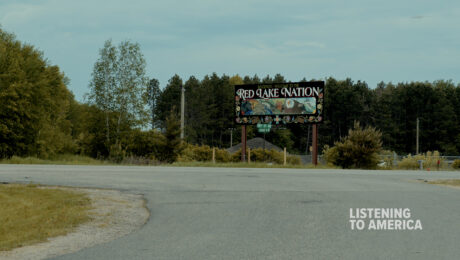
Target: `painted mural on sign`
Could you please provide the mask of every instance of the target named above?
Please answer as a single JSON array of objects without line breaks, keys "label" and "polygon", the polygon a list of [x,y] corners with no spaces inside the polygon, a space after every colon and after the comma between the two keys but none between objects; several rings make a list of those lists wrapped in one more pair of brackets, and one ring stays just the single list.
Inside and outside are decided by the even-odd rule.
[{"label": "painted mural on sign", "polygon": [[299,114],[314,114],[316,111],[316,98],[312,97],[306,98],[291,98],[287,99],[285,98],[263,99],[254,99],[246,100],[242,101],[241,106],[241,115],[245,116],[252,115],[266,115]]},{"label": "painted mural on sign", "polygon": [[235,113],[236,111],[235,123],[239,124],[276,123],[274,124],[285,123],[318,123],[323,121],[322,115],[324,94],[324,81],[308,82],[274,84],[261,84],[239,85],[235,86]]}]

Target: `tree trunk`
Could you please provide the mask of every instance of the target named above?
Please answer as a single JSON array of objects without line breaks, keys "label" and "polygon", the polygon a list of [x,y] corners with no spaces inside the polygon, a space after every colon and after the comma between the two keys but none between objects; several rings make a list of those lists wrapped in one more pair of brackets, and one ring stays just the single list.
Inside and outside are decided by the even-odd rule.
[{"label": "tree trunk", "polygon": [[109,116],[107,111],[106,114],[106,131],[107,145],[111,144],[110,143],[110,136],[109,121]]}]

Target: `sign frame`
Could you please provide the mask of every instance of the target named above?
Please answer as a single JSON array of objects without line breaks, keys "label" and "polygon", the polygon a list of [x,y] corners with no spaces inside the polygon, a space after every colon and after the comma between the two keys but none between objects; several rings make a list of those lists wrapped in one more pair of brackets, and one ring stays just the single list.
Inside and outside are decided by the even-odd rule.
[{"label": "sign frame", "polygon": [[[277,124],[289,124],[293,123],[310,124],[317,124],[323,122],[324,97],[325,81],[311,81],[309,82],[299,82],[277,83],[265,84],[267,83],[235,85],[234,90],[235,105],[234,108],[234,123],[238,125]],[[255,108],[257,105],[259,109],[258,113]],[[260,109],[261,105],[263,105],[264,109]],[[314,107],[312,101],[314,99]]]}]

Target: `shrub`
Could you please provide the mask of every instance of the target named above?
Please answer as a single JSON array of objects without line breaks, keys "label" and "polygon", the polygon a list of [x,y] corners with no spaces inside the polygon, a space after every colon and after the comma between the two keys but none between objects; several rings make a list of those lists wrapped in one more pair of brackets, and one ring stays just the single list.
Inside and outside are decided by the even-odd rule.
[{"label": "shrub", "polygon": [[437,151],[433,151],[435,152],[428,151],[427,153],[423,154],[415,155],[413,156],[409,155],[405,158],[402,159],[402,161],[398,163],[398,168],[403,169],[419,169],[420,167],[418,161],[421,160],[423,161],[423,168],[436,168],[438,159],[440,163],[440,167],[444,167],[445,163],[444,159],[440,157],[440,153]]},{"label": "shrub", "polygon": [[[284,164],[284,157],[283,152],[279,152],[273,149],[270,150],[266,149],[259,148],[255,149],[251,149],[251,162],[264,162],[280,164]],[[302,160],[297,156],[291,155],[287,155],[286,162],[287,160],[287,164],[296,165],[300,165]],[[240,150],[231,155],[231,162],[241,162],[241,148]],[[248,151],[246,151],[246,158],[248,158]]]},{"label": "shrub", "polygon": [[[199,161],[212,161],[212,147],[205,145],[201,146],[189,144],[187,144],[178,157],[178,161],[182,162]],[[229,153],[225,150],[216,148],[215,151],[215,156],[216,162],[229,162],[231,157]]]},{"label": "shrub", "polygon": [[327,145],[326,144],[323,148],[323,157],[326,162],[330,165],[334,165],[335,160],[338,156],[338,151],[336,147],[330,147]]},{"label": "shrub", "polygon": [[455,160],[452,164],[452,168],[456,169],[460,169],[460,159]]},{"label": "shrub", "polygon": [[164,137],[160,132],[156,130],[142,131],[138,129],[135,129],[130,132],[129,137],[127,141],[127,153],[131,157],[142,157],[152,159],[159,157],[161,152],[160,145],[165,142]]},{"label": "shrub", "polygon": [[124,150],[120,144],[112,144],[110,148],[109,160],[113,162],[118,163],[122,162],[126,155],[126,150]]},{"label": "shrub", "polygon": [[361,128],[359,123],[355,121],[353,129],[350,129],[348,135],[339,142],[335,142],[335,146],[331,148],[326,147],[325,152],[325,157],[328,163],[339,166],[343,168],[376,168],[379,161],[378,154],[381,150],[382,145],[381,140],[381,132],[372,127]]},{"label": "shrub", "polygon": [[181,153],[183,148],[183,144],[180,138],[180,122],[175,115],[172,110],[166,121],[166,128],[164,133],[164,137],[161,141],[160,146],[160,151],[157,158],[163,162],[172,163],[176,161],[178,157]]}]

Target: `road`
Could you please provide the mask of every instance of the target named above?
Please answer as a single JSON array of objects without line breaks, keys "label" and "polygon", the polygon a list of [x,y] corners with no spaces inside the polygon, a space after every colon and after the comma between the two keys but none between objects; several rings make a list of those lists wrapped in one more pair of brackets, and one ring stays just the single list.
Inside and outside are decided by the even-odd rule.
[{"label": "road", "polygon": [[[138,231],[108,243],[85,249],[75,253],[62,256],[57,259],[286,259],[458,259],[460,252],[460,189],[426,184],[416,179],[429,179],[460,178],[460,172],[334,170],[205,168],[89,166],[7,165],[0,165],[0,182],[30,182],[44,184],[117,189],[126,192],[144,195],[151,214],[149,221]],[[383,230],[350,230],[350,208],[409,208],[413,219],[420,219],[424,230],[407,231]]]}]

